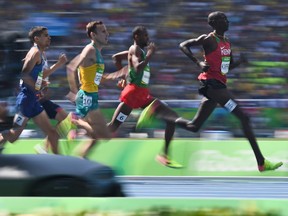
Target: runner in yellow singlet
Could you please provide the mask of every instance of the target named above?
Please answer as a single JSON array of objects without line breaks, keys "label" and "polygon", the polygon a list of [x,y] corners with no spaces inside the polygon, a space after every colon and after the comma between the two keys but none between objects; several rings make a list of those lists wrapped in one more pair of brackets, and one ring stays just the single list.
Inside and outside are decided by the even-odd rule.
[{"label": "runner in yellow singlet", "polygon": [[[80,121],[75,122],[79,127],[83,127],[87,131],[87,135],[91,138],[81,146],[81,148],[78,153],[83,158],[87,157],[89,152],[99,139],[110,139],[110,134],[106,126],[106,122],[98,106],[98,87],[102,79],[104,68],[104,62],[101,53],[102,48],[108,43],[108,38],[109,34],[106,27],[102,21],[92,21],[87,24],[86,28],[86,32],[91,41],[92,42],[85,46],[80,55],[76,56],[67,66],[67,74],[70,87],[70,91],[67,98],[76,103],[76,114],[80,117]],[[77,88],[77,83],[79,77],[80,89]],[[77,77],[77,71],[78,73],[78,78]]]}]

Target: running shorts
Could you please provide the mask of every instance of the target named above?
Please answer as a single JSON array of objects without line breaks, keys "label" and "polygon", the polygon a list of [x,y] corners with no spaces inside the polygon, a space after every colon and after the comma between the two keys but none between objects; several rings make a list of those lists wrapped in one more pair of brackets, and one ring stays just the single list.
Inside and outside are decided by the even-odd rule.
[{"label": "running shorts", "polygon": [[55,119],[56,116],[58,112],[62,110],[62,107],[61,107],[57,104],[53,102],[50,100],[49,100],[43,99],[45,100],[40,100],[40,103],[43,107],[47,114],[50,119]]},{"label": "running shorts", "polygon": [[121,93],[120,97],[120,101],[124,102],[125,104],[134,109],[141,108],[146,105],[150,103],[154,98],[150,95],[149,89],[147,88],[140,87],[134,84],[128,84],[123,90]]},{"label": "running shorts", "polygon": [[81,89],[80,89],[77,94],[76,97],[76,114],[82,117],[85,117],[89,111],[93,110],[98,109],[99,106],[98,101],[98,92],[89,93]]}]

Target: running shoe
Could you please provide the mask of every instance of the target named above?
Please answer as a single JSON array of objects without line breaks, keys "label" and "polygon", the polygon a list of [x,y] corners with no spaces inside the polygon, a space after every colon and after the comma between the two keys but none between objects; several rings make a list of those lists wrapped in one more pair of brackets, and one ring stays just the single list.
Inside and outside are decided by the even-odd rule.
[{"label": "running shoe", "polygon": [[72,122],[72,119],[77,118],[75,114],[71,112],[70,112],[66,118],[60,122],[58,126],[57,127],[57,131],[60,136],[60,137],[64,138],[68,138],[69,132],[69,131],[77,128],[76,125],[75,126]]},{"label": "running shoe", "polygon": [[156,100],[155,100],[152,102],[144,109],[143,110],[140,115],[137,122],[136,127],[138,129],[142,128],[151,124],[154,118],[152,117],[154,117],[153,112],[154,114],[153,108],[153,104],[154,104]]},{"label": "running shoe", "polygon": [[168,167],[177,169],[184,168],[182,167],[184,166],[179,163],[170,159],[169,157],[162,155],[157,155],[156,157],[156,161],[157,161],[161,164]]},{"label": "running shoe", "polygon": [[279,168],[279,167],[283,165],[283,163],[282,162],[274,163],[271,162],[265,159],[264,162],[265,163],[261,166],[258,166],[258,168],[260,172],[269,171],[275,170]]},{"label": "running shoe", "polygon": [[73,140],[77,138],[77,130],[75,129],[73,129],[69,131],[67,137],[68,140]]},{"label": "running shoe", "polygon": [[40,144],[38,144],[34,146],[34,150],[35,150],[37,154],[48,154],[48,151]]}]

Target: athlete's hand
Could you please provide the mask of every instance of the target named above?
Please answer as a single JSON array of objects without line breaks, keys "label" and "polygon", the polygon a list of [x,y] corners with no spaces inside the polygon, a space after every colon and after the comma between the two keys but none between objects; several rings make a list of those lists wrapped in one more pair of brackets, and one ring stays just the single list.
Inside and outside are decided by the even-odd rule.
[{"label": "athlete's hand", "polygon": [[148,45],[147,50],[147,56],[149,56],[153,54],[154,52],[155,54],[156,48],[156,47],[154,42],[150,42]]},{"label": "athlete's hand", "polygon": [[210,67],[210,66],[207,62],[203,61],[200,61],[198,65],[202,70],[203,72],[207,72]]},{"label": "athlete's hand", "polygon": [[61,53],[58,59],[59,64],[63,65],[67,63],[68,61],[66,54],[62,53],[62,55]]},{"label": "athlete's hand", "polygon": [[127,84],[125,79],[122,79],[118,81],[117,85],[120,89],[124,89]]}]

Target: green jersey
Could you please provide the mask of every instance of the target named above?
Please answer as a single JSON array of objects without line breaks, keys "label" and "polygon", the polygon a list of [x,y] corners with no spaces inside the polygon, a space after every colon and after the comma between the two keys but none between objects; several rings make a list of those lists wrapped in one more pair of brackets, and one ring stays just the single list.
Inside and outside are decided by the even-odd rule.
[{"label": "green jersey", "polygon": [[[143,87],[148,87],[150,76],[150,69],[149,62],[145,67],[143,71],[138,72],[132,67],[129,68],[129,72],[128,79],[127,78],[128,83],[138,85],[136,86]],[[146,55],[145,51],[141,49],[142,53],[141,57],[143,61],[144,59],[145,61]]]}]

